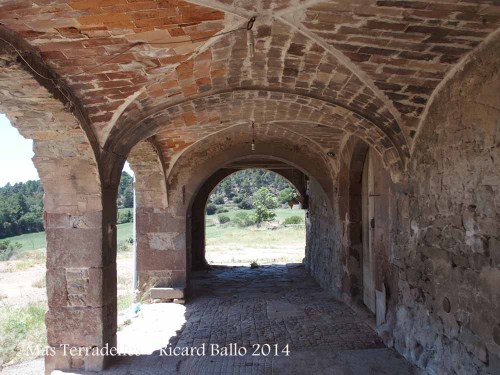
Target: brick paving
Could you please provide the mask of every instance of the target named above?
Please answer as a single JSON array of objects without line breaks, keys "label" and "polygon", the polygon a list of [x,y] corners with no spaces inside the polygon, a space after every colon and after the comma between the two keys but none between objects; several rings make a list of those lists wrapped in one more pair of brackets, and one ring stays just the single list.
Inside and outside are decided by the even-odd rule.
[{"label": "brick paving", "polygon": [[294,268],[290,269],[285,266],[266,266],[250,270],[244,267],[219,268],[207,273],[195,273],[192,283],[193,297],[187,308],[186,318],[187,322],[176,344],[180,346],[194,346],[200,340],[225,346],[231,343],[236,343],[249,347],[253,344],[277,344],[281,347],[289,343],[291,351],[301,349],[320,347],[327,347],[333,350],[379,348],[384,346],[379,337],[345,304],[328,296],[302,268]]},{"label": "brick paving", "polygon": [[[209,348],[204,356],[195,356],[180,357],[160,355],[159,349],[150,355],[123,357],[102,374],[255,374],[303,374],[309,372],[316,374],[415,374],[415,369],[393,350],[387,349],[377,335],[356,312],[343,303],[328,295],[307,273],[301,265],[278,266],[264,266],[253,270],[246,267],[217,267],[211,271],[193,272],[191,282],[192,294],[185,307],[183,327],[169,341],[168,346],[181,348],[217,344],[220,348],[232,345],[249,348],[247,354],[240,356],[211,356]],[[156,304],[160,308],[156,313],[155,321],[141,333],[135,334],[135,341],[154,339],[149,329],[158,331],[175,320],[174,313],[180,306],[173,304]],[[278,355],[252,355],[254,344],[278,346]],[[289,356],[280,350],[289,343]]]}]

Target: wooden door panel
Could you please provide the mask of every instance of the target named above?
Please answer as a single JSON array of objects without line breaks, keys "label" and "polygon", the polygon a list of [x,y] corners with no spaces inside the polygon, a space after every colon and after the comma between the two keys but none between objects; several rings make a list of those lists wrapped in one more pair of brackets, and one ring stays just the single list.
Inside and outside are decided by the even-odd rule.
[{"label": "wooden door panel", "polygon": [[375,210],[373,189],[374,189],[373,157],[370,150],[367,154],[363,171],[362,185],[363,209],[363,300],[366,306],[374,313],[376,308],[375,293],[375,260],[373,248],[374,236],[374,216]]}]

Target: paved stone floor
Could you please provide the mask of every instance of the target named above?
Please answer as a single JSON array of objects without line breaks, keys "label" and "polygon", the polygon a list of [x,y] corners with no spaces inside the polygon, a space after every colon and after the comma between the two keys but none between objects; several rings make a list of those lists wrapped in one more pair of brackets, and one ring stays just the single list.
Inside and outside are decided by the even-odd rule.
[{"label": "paved stone floor", "polygon": [[[363,319],[348,306],[328,296],[306,272],[302,266],[294,265],[282,266],[266,266],[253,269],[242,267],[222,267],[206,272],[197,272],[192,275],[192,295],[186,306],[170,304],[148,305],[142,320],[150,323],[142,326],[140,317],[118,335],[118,341],[139,343],[141,340],[150,344],[149,355],[121,357],[103,374],[314,374],[413,374],[417,371],[394,351],[384,347],[383,343]],[[154,347],[202,348],[205,343],[205,356],[189,356],[181,357],[161,355]],[[247,349],[247,354],[242,356],[211,356],[211,344],[229,348],[231,343]],[[174,327],[177,323],[179,331],[171,337],[160,327],[169,325]],[[263,351],[260,356],[253,356],[253,344],[260,344]],[[289,357],[282,350],[287,345],[289,350]],[[271,353],[265,356],[267,348],[271,346]],[[273,356],[276,347],[279,351]]]}]

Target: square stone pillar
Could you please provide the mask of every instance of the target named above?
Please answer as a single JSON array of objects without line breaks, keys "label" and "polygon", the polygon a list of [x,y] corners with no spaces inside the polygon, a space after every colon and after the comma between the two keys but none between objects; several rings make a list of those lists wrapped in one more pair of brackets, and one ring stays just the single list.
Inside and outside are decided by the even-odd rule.
[{"label": "square stone pillar", "polygon": [[184,288],[186,284],[186,223],[184,203],[178,194],[168,195],[164,167],[157,148],[151,141],[145,141],[136,145],[130,153],[127,158],[135,175],[134,181],[135,199],[135,234],[137,283],[136,287],[141,294],[148,292],[151,287],[169,287]]},{"label": "square stone pillar", "polygon": [[[116,242],[116,192],[99,191],[96,186],[79,181],[75,189],[73,180],[61,178],[57,192],[46,189],[45,204],[45,224],[47,239],[47,264],[46,279],[49,310],[46,315],[48,344],[51,349],[46,355],[45,370],[48,375],[54,370],[74,370],[99,371],[103,369],[110,358],[106,356],[102,349],[116,346],[117,315]],[[69,192],[65,198],[63,191]]]},{"label": "square stone pillar", "polygon": [[173,217],[168,211],[152,207],[141,207],[138,200],[136,211],[136,240],[138,288],[141,293],[145,293],[152,287],[167,287],[184,288],[186,284],[186,242],[185,231],[186,227],[184,219]]}]

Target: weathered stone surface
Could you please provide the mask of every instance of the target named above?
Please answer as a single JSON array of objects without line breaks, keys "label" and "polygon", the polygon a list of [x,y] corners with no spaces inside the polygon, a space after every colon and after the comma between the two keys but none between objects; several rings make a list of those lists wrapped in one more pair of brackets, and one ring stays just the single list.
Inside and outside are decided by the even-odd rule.
[{"label": "weathered stone surface", "polygon": [[[409,316],[397,315],[395,328],[396,348],[431,372],[475,372],[495,373],[494,360],[498,355],[500,348],[494,340],[494,328],[498,323],[500,270],[494,260],[497,256],[494,246],[498,236],[498,199],[500,191],[492,179],[483,178],[499,173],[498,167],[490,160],[500,160],[498,144],[498,84],[500,76],[488,63],[498,48],[498,42],[492,42],[488,49],[484,49],[446,84],[430,108],[417,144],[410,174],[415,193],[411,200],[411,212],[412,228],[401,226],[402,230],[408,230],[410,241],[406,244],[399,242],[407,261],[399,282],[403,294],[416,290],[417,299],[404,299],[400,302]],[[427,288],[421,280],[425,276],[432,288]],[[417,346],[409,342],[408,337],[412,337]],[[410,273],[416,273],[417,278],[409,278]]]},{"label": "weathered stone surface", "polygon": [[51,228],[47,233],[47,264],[49,268],[64,267],[100,267],[103,265],[102,246],[103,239],[102,234],[102,228],[90,229],[82,229],[78,228],[64,229]]},{"label": "weathered stone surface", "polygon": [[184,298],[184,291],[183,289],[175,288],[165,288],[155,287],[150,289],[150,295],[152,299],[161,299],[165,300],[182,299]]},{"label": "weathered stone surface", "polygon": [[112,312],[115,307],[111,305],[107,305],[103,307],[72,307],[52,308],[47,312],[46,317],[48,340],[49,345],[54,346],[62,344],[66,344],[77,347],[82,346],[88,347],[105,345],[108,340],[113,336],[116,331],[116,317]]}]

